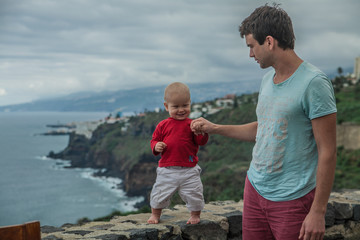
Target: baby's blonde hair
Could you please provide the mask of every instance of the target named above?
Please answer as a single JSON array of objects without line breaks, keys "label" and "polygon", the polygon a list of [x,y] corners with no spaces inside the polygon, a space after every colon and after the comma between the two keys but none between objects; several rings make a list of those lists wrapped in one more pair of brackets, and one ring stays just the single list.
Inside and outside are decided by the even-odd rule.
[{"label": "baby's blonde hair", "polygon": [[164,101],[166,102],[170,101],[171,96],[176,95],[183,95],[184,97],[188,97],[190,100],[190,92],[189,88],[186,84],[179,82],[175,82],[170,84],[165,88],[164,95]]}]

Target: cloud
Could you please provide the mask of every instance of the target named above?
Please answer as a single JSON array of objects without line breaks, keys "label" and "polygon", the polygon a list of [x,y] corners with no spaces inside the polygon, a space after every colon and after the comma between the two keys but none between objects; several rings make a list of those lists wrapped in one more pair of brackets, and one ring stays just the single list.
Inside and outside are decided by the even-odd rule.
[{"label": "cloud", "polygon": [[0,96],[5,96],[7,93],[5,89],[0,88]]},{"label": "cloud", "polygon": [[[115,90],[167,84],[172,81],[197,82],[238,81],[261,78],[265,70],[261,70],[256,63],[249,58],[249,53],[244,41],[239,35],[238,26],[254,9],[268,1],[236,0],[216,1],[218,0],[180,1],[156,0],[152,1],[142,0],[108,0],[104,1],[90,0],[85,1],[21,0],[16,1],[2,0],[0,10],[0,76],[2,86],[8,93],[0,105],[83,91]],[[326,71],[336,71],[337,67],[345,67],[352,66],[356,56],[360,55],[360,29],[356,26],[359,19],[360,2],[356,0],[289,1],[281,0],[282,6],[292,18],[297,39],[296,50],[301,57]]]}]

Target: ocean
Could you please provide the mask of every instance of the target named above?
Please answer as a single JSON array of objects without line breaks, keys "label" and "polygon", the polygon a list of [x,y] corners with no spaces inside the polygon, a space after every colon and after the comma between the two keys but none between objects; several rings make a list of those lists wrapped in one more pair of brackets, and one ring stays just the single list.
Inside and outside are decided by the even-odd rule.
[{"label": "ocean", "polygon": [[65,135],[57,136],[45,136],[41,134],[51,130],[45,125],[50,124],[61,124],[75,122],[98,120],[105,118],[108,113],[93,112],[89,113],[81,112],[0,112],[0,226],[19,224],[39,219],[41,226],[48,225],[58,227],[66,223],[75,223],[80,219],[85,217],[91,219],[107,215],[116,210],[124,212],[136,210],[133,205],[143,199],[139,197],[128,198],[124,191],[116,188],[117,184],[121,183],[121,179],[111,178],[98,178],[92,176],[94,169],[82,169],[64,168],[69,165],[69,161],[49,159],[45,156],[51,151],[58,152],[64,149],[68,145],[69,136]]}]

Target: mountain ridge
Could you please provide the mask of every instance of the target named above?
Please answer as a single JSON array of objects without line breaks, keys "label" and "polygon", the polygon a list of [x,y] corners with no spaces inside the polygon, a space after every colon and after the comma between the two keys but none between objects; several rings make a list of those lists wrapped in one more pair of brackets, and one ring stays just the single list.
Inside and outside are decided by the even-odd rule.
[{"label": "mountain ridge", "polygon": [[[85,111],[94,112],[99,111],[112,112],[120,108],[122,112],[127,112],[131,113],[138,112],[143,112],[148,110],[152,111],[156,108],[162,108],[163,94],[166,85],[160,85],[158,86],[139,88],[128,90],[109,91],[97,92],[83,92],[73,93],[65,96],[48,99],[43,99],[27,103],[10,105],[0,106],[0,112],[35,111],[58,111],[62,112],[75,111]],[[202,102],[216,98],[220,98],[228,94],[233,94],[240,95],[246,93],[251,93],[257,91],[260,85],[260,80],[249,80],[245,81],[224,82],[210,83],[192,83],[188,84],[191,92],[192,102]]]}]

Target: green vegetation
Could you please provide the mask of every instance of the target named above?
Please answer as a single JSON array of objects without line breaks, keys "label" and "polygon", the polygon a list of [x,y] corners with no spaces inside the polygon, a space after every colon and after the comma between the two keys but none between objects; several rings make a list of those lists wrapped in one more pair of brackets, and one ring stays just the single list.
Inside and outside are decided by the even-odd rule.
[{"label": "green vegetation", "polygon": [[344,88],[338,93],[336,95],[337,104],[338,112],[337,120],[339,124],[345,122],[352,122],[358,124],[360,124],[360,84],[355,85],[351,86]]},{"label": "green vegetation", "polygon": [[360,149],[356,150],[346,150],[342,147],[339,147],[337,154],[337,164],[335,174],[335,179],[333,189],[359,189],[360,183]]},{"label": "green vegetation", "polygon": [[350,75],[346,76],[343,75],[343,70],[340,66],[337,70],[338,74],[332,81],[333,87],[336,95],[336,99],[338,111],[337,120],[339,124],[346,122],[350,122],[360,124],[360,78],[355,83],[348,79],[351,79]]}]

